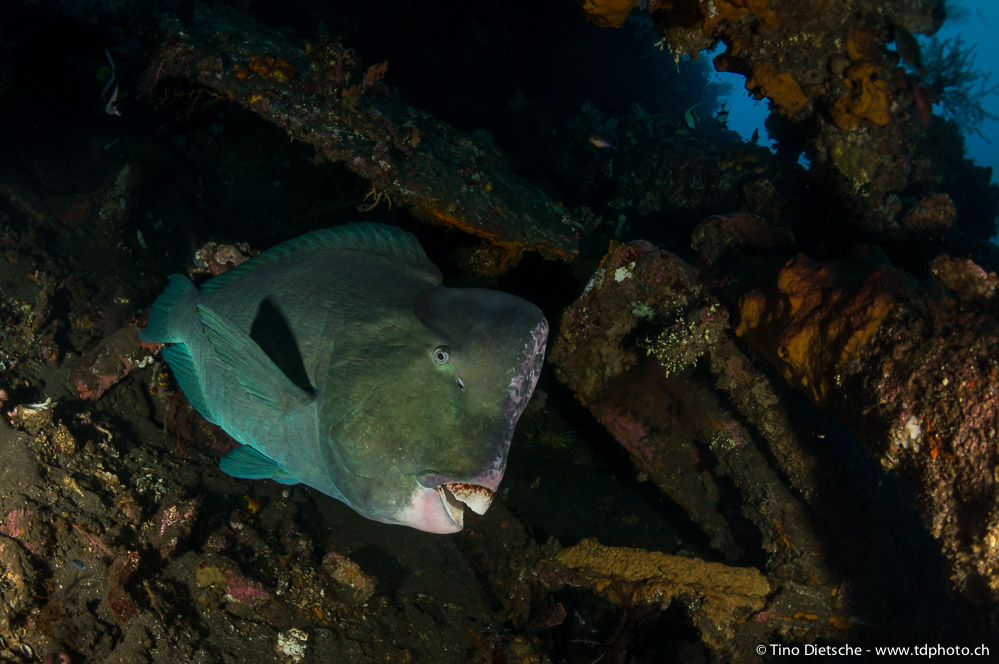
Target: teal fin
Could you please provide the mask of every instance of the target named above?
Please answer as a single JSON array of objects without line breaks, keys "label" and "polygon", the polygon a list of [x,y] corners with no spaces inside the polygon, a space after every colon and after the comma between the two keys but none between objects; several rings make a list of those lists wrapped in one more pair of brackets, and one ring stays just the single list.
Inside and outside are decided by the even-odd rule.
[{"label": "teal fin", "polygon": [[222,471],[231,476],[243,479],[272,479],[285,484],[297,484],[297,481],[273,460],[249,445],[241,445],[228,453],[220,459],[219,466]]},{"label": "teal fin", "polygon": [[144,341],[164,343],[174,343],[182,340],[170,334],[168,322],[172,308],[179,297],[195,288],[191,282],[184,275],[174,274],[169,276],[169,283],[162,293],[154,302],[148,315],[146,328],[140,333],[140,338]]},{"label": "teal fin", "polygon": [[172,345],[164,347],[161,352],[162,356],[168,363],[179,386],[188,400],[205,419],[214,422],[214,418],[210,415],[205,397],[202,391],[192,354],[184,343],[177,343]]},{"label": "teal fin", "polygon": [[440,284],[439,273],[427,257],[415,236],[397,227],[370,223],[353,223],[331,228],[316,230],[277,245],[246,262],[202,284],[200,291],[206,293],[216,291],[256,268],[288,258],[319,251],[333,249],[374,253],[414,267],[430,271]]},{"label": "teal fin", "polygon": [[198,303],[197,307],[204,332],[221,360],[234,374],[245,391],[258,399],[265,405],[286,414],[311,402],[313,397],[292,382],[250,336],[206,306]]}]

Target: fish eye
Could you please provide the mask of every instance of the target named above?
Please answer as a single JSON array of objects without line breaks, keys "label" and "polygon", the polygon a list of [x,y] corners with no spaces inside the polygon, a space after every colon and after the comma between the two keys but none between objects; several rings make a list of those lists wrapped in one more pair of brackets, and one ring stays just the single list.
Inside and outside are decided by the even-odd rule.
[{"label": "fish eye", "polygon": [[449,347],[443,345],[435,348],[432,353],[432,358],[435,364],[442,365],[448,363],[450,356]]}]

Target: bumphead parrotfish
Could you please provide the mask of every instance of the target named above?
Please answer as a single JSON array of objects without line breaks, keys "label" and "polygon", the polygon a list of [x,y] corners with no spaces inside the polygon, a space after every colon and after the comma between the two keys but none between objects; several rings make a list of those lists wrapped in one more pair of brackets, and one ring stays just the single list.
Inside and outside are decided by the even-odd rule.
[{"label": "bumphead parrotfish", "polygon": [[190,402],[205,417],[243,444],[222,458],[219,467],[234,477],[306,484],[341,501],[368,518],[436,533],[461,531],[464,506],[484,514],[501,481],[514,428],[533,391],[542,365],[548,323],[537,306],[510,294],[486,289],[443,287],[441,272],[430,262],[414,236],[395,227],[362,223],[314,231],[283,243],[196,288],[184,275],[174,275],[151,309],[142,339],[169,344],[161,351]]}]

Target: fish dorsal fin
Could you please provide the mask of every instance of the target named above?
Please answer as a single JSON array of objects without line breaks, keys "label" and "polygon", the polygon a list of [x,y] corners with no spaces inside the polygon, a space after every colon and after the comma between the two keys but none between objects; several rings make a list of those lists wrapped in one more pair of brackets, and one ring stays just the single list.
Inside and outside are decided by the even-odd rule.
[{"label": "fish dorsal fin", "polygon": [[252,338],[231,322],[203,304],[197,306],[204,332],[222,363],[231,370],[244,390],[263,404],[277,411],[287,414],[312,402],[314,398],[292,382]]},{"label": "fish dorsal fin", "polygon": [[436,269],[427,257],[414,235],[397,227],[380,224],[361,222],[313,231],[276,245],[244,263],[204,283],[200,288],[201,293],[209,293],[219,289],[258,267],[293,257],[330,249],[371,253],[386,257],[424,270],[430,267],[436,274]]}]

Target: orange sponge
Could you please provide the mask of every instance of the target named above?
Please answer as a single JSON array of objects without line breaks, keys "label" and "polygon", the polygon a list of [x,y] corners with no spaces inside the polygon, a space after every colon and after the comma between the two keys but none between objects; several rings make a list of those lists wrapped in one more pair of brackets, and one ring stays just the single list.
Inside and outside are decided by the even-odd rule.
[{"label": "orange sponge", "polygon": [[636,5],[636,0],[583,0],[582,8],[587,20],[601,27],[612,27],[616,28],[623,24],[632,8]]}]

